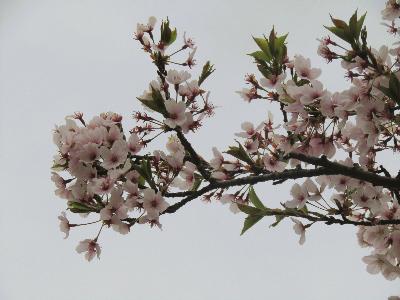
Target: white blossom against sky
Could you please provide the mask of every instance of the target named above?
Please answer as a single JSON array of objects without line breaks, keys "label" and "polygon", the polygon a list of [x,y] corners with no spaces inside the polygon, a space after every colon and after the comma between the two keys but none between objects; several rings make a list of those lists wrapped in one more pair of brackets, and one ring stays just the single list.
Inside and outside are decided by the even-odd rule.
[{"label": "white blossom against sky", "polygon": [[[234,132],[239,132],[241,122],[247,120],[258,123],[266,118],[268,109],[275,113],[277,108],[262,100],[247,104],[234,92],[244,87],[244,74],[257,71],[251,59],[244,54],[257,50],[251,36],[269,32],[273,24],[279,33],[289,32],[288,55],[302,54],[323,70],[320,80],[332,91],[344,89],[350,84],[343,77],[343,71],[335,62],[328,65],[316,54],[318,39],[328,33],[322,25],[329,24],[329,14],[346,19],[358,8],[360,13],[368,11],[366,22],[370,45],[390,44],[392,40],[381,25],[380,13],[385,1],[275,1],[269,0],[227,1],[164,1],[38,0],[34,1],[0,0],[0,185],[2,189],[0,215],[0,300],[95,299],[195,300],[200,299],[312,299],[374,300],[400,294],[400,283],[386,281],[381,275],[373,276],[367,273],[361,258],[370,252],[357,246],[355,228],[315,224],[307,233],[307,242],[301,247],[289,221],[283,222],[277,228],[269,229],[272,220],[264,219],[243,236],[239,236],[244,216],[232,214],[226,206],[195,201],[175,214],[162,216],[163,231],[145,226],[133,227],[130,234],[123,236],[109,230],[103,233],[99,242],[103,248],[101,259],[88,263],[74,251],[79,241],[93,236],[95,229],[89,227],[71,231],[70,237],[66,241],[58,228],[57,216],[65,207],[65,202],[54,195],[54,187],[50,179],[50,168],[56,148],[52,143],[52,129],[67,115],[79,110],[88,118],[104,111],[114,111],[123,115],[126,128],[133,127],[132,111],[141,108],[136,99],[155,77],[155,69],[132,36],[137,22],[145,22],[150,14],[160,19],[167,16],[181,35],[185,30],[199,46],[196,55],[199,66],[210,58],[217,70],[204,86],[212,91],[211,100],[220,108],[198,133],[188,135],[200,153],[210,158],[212,145],[222,150],[234,142]],[[255,189],[266,205],[276,206],[289,199],[288,185],[274,186],[259,183]],[[395,164],[394,159],[386,158],[389,164]]]}]

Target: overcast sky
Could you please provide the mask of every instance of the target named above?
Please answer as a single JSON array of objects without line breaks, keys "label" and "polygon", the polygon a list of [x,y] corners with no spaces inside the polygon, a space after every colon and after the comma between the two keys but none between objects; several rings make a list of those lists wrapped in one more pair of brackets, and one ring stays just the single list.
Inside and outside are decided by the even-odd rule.
[{"label": "overcast sky", "polygon": [[[313,65],[323,68],[322,82],[332,91],[344,89],[349,85],[343,78],[343,72],[335,62],[327,66],[316,54],[317,38],[327,34],[322,25],[329,24],[329,13],[347,20],[354,10],[368,11],[366,22],[370,44],[378,46],[391,41],[380,23],[380,14],[384,1],[253,1],[39,1],[0,0],[0,181],[3,188],[0,213],[0,300],[135,299],[142,300],[179,299],[308,299],[376,300],[400,293],[399,281],[389,283],[381,275],[373,276],[367,273],[361,259],[369,250],[358,248],[355,227],[315,225],[308,231],[306,244],[300,247],[289,220],[273,230],[268,228],[273,220],[264,220],[243,236],[239,236],[244,216],[231,214],[226,206],[195,201],[175,214],[162,217],[163,231],[142,226],[134,227],[130,235],[124,236],[107,229],[99,240],[103,250],[101,259],[88,263],[74,250],[80,240],[93,237],[97,229],[92,227],[73,230],[66,241],[58,228],[57,216],[65,207],[65,202],[54,195],[54,188],[50,178],[50,168],[56,148],[52,143],[52,128],[63,121],[64,116],[80,110],[89,118],[104,111],[114,111],[124,115],[126,128],[135,126],[130,114],[141,107],[135,99],[155,76],[154,67],[132,36],[137,22],[144,22],[152,14],[159,19],[168,16],[173,26],[177,26],[179,37],[186,31],[198,44],[197,61],[201,64],[210,59],[218,69],[204,86],[212,91],[211,99],[219,108],[215,116],[195,135],[188,135],[204,157],[210,157],[212,145],[224,150],[231,143],[243,120],[262,122],[268,110],[277,111],[270,103],[260,102],[249,105],[233,92],[244,87],[243,75],[256,69],[246,54],[257,49],[250,36],[269,32],[273,24],[279,33],[289,32],[289,55],[300,53],[311,58]],[[288,186],[259,185],[255,189],[267,205],[276,206],[289,198]]]}]

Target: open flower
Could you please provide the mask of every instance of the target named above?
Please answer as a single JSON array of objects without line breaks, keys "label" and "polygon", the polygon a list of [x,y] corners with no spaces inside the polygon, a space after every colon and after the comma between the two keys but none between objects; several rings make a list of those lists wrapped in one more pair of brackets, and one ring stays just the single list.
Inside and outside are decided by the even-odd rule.
[{"label": "open flower", "polygon": [[264,124],[262,123],[255,128],[252,122],[243,122],[241,125],[242,130],[244,130],[244,132],[235,133],[236,136],[246,138],[250,138],[252,137],[259,131],[263,128]]},{"label": "open flower", "polygon": [[219,169],[224,161],[224,159],[222,155],[215,146],[212,149],[214,157],[214,158],[210,160],[210,164],[212,168],[216,170]]},{"label": "open flower", "polygon": [[184,124],[186,120],[185,109],[186,111],[186,106],[185,102],[181,101],[182,102],[176,102],[173,100],[166,100],[165,102],[165,106],[168,113],[168,118],[164,120],[164,123],[168,126],[172,128],[174,128],[178,125],[180,126]]},{"label": "open flower", "polygon": [[265,77],[261,78],[260,81],[261,86],[262,86],[273,89],[274,88],[283,81],[286,77],[286,73],[282,73],[278,75],[269,75],[271,76],[267,78]]},{"label": "open flower", "polygon": [[271,172],[282,172],[286,167],[287,163],[280,161],[275,157],[270,155],[266,154],[263,158],[264,165],[267,170]]},{"label": "open flower", "polygon": [[188,161],[186,161],[183,168],[178,175],[182,177],[182,179],[181,179],[177,177],[173,180],[172,185],[177,187],[181,189],[182,190],[190,190],[193,186],[195,179],[194,173],[197,169],[196,165]]},{"label": "open flower", "polygon": [[189,79],[190,79],[191,75],[187,71],[183,71],[169,70],[167,74],[166,79],[170,84],[178,85],[183,82]]},{"label": "open flower", "polygon": [[66,213],[64,212],[63,211],[59,217],[58,215],[58,218],[60,221],[59,227],[62,232],[66,234],[65,235],[64,239],[65,239],[69,236],[70,226],[69,220],[66,217]]},{"label": "open flower", "polygon": [[128,149],[131,154],[136,154],[142,149],[143,145],[140,140],[140,139],[136,133],[132,133],[130,137],[129,138],[127,145],[128,145]]},{"label": "open flower", "polygon": [[296,219],[291,217],[291,219],[295,224],[293,226],[293,230],[294,230],[296,234],[300,235],[299,244],[302,245],[304,244],[305,240],[305,227],[302,222]]},{"label": "open flower", "polygon": [[125,141],[121,140],[117,140],[110,149],[106,147],[103,146],[101,149],[101,155],[104,161],[103,160],[102,166],[107,169],[110,169],[115,168],[124,163],[125,163],[127,157],[128,151],[127,145]]},{"label": "open flower", "polygon": [[285,202],[285,206],[289,208],[297,208],[301,209],[305,204],[307,200],[308,194],[307,189],[304,185],[300,186],[297,182],[292,187],[290,192],[293,198],[292,200]]},{"label": "open flower", "polygon": [[160,192],[154,193],[156,192],[152,189],[149,188],[144,190],[143,195],[143,207],[147,213],[147,215],[153,216],[157,216],[168,208],[169,204],[165,201]]},{"label": "open flower", "polygon": [[113,189],[111,193],[111,197],[109,202],[104,208],[100,210],[100,216],[101,220],[109,220],[111,219],[113,215],[117,216],[120,220],[128,217],[127,213],[128,209],[124,204],[124,200],[122,196],[122,191],[118,189]]},{"label": "open flower", "polygon": [[310,59],[307,59],[300,55],[296,55],[294,61],[294,67],[299,77],[304,79],[308,79],[310,80],[315,79],[321,74],[321,70],[316,68],[311,68],[311,63]]},{"label": "open flower", "polygon": [[86,252],[85,254],[85,258],[89,261],[91,261],[94,257],[96,254],[98,259],[99,257],[100,259],[101,249],[96,240],[86,239],[82,241],[81,241],[76,248],[76,251],[79,253]]}]

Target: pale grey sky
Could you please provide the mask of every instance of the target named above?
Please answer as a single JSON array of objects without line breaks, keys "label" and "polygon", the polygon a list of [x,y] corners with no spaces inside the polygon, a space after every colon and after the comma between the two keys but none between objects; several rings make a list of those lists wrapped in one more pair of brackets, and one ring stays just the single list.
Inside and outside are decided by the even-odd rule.
[{"label": "pale grey sky", "polygon": [[[332,91],[345,88],[348,84],[342,77],[343,73],[336,63],[328,65],[316,54],[317,38],[327,34],[322,25],[329,24],[329,13],[347,19],[357,7],[360,12],[369,11],[366,20],[371,44],[378,46],[391,41],[380,23],[380,14],[384,1],[106,1],[41,1],[0,0],[0,154],[2,196],[0,214],[0,300],[95,299],[143,299],[147,300],[170,299],[250,299],[352,299],[374,300],[400,293],[399,282],[388,282],[381,276],[368,275],[360,258],[370,252],[357,246],[355,228],[315,225],[308,231],[305,246],[299,246],[290,222],[283,222],[278,228],[268,229],[271,220],[262,221],[244,236],[239,236],[244,216],[231,214],[226,206],[195,201],[175,214],[162,217],[164,232],[139,225],[126,237],[107,229],[100,239],[103,251],[100,261],[87,262],[73,250],[80,240],[94,235],[95,228],[74,229],[67,241],[59,231],[57,216],[65,207],[65,202],[54,195],[50,174],[50,167],[56,148],[52,143],[51,133],[55,124],[63,123],[63,117],[80,109],[89,118],[101,112],[111,110],[122,114],[128,127],[132,127],[131,112],[141,108],[135,99],[155,77],[154,68],[132,37],[137,22],[144,22],[152,14],[159,19],[168,16],[180,35],[185,31],[198,43],[197,61],[201,64],[210,58],[217,70],[204,87],[210,89],[213,102],[220,107],[213,118],[195,135],[190,135],[193,143],[205,157],[210,157],[212,145],[224,150],[232,141],[243,120],[261,121],[273,107],[262,101],[248,106],[233,92],[244,87],[243,75],[256,69],[246,54],[256,49],[250,35],[261,35],[275,26],[278,32],[289,32],[289,55],[300,53],[311,58],[313,65],[323,68],[322,82]],[[256,190],[265,202],[275,206],[289,198],[288,186],[257,185]]]}]

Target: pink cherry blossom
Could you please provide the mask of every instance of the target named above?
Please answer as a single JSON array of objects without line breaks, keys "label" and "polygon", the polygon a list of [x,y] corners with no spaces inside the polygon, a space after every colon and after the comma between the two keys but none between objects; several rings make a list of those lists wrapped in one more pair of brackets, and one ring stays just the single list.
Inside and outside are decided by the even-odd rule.
[{"label": "pink cherry blossom", "polygon": [[219,169],[224,161],[224,159],[222,155],[215,146],[212,149],[214,157],[215,158],[211,159],[210,164],[212,167],[212,168],[216,170]]},{"label": "pink cherry blossom", "polygon": [[165,103],[166,109],[168,113],[169,117],[163,121],[165,124],[172,128],[174,128],[177,126],[183,125],[185,123],[186,119],[185,113],[186,107],[186,106],[185,102],[181,101],[182,102],[176,102],[173,100],[166,100]]},{"label": "pink cherry blossom", "polygon": [[128,152],[128,148],[126,142],[122,140],[119,140],[115,142],[114,143],[110,150],[109,148],[103,146],[101,149],[101,155],[104,161],[103,160],[102,166],[107,169],[112,169],[117,167],[120,165],[125,163],[127,156]]},{"label": "pink cherry blossom", "polygon": [[260,79],[260,84],[265,87],[273,89],[274,88],[283,81],[286,77],[286,73],[282,73],[278,75],[272,75],[268,78],[264,77]]},{"label": "pink cherry blossom", "polygon": [[254,136],[257,132],[263,128],[264,124],[262,123],[255,128],[252,122],[243,122],[241,125],[242,130],[244,130],[244,132],[237,133],[235,134],[236,136],[246,138],[250,138]]},{"label": "pink cherry blossom", "polygon": [[182,169],[179,174],[179,176],[183,178],[176,177],[172,183],[175,186],[181,189],[182,190],[190,190],[193,186],[195,182],[195,178],[194,173],[197,169],[196,165],[188,161],[186,161],[183,168]]},{"label": "pink cherry blossom", "polygon": [[125,205],[124,200],[122,196],[122,191],[117,189],[113,189],[111,193],[111,197],[108,203],[100,212],[100,219],[103,220],[109,220],[111,219],[113,215],[117,216],[120,220],[128,217],[127,213],[128,209]]},{"label": "pink cherry blossom", "polygon": [[302,222],[296,219],[291,217],[291,219],[295,224],[293,225],[293,229],[296,234],[300,235],[299,244],[302,245],[304,244],[306,238],[305,237],[305,227]]},{"label": "pink cherry blossom", "polygon": [[69,221],[66,217],[66,213],[65,212],[61,212],[61,215],[57,217],[60,221],[59,227],[61,232],[65,233],[65,235],[64,239],[68,238],[70,229],[70,225]]},{"label": "pink cherry blossom", "polygon": [[285,206],[289,208],[300,208],[304,207],[308,197],[308,192],[306,187],[305,186],[301,186],[297,183],[296,183],[292,186],[290,194],[292,195],[293,199],[289,201],[285,202]]},{"label": "pink cherry blossom", "polygon": [[183,82],[189,79],[190,79],[191,75],[187,71],[183,71],[169,70],[167,74],[166,79],[169,83],[174,85],[178,85]]},{"label": "pink cherry blossom", "polygon": [[152,189],[147,188],[143,192],[143,207],[149,216],[157,216],[168,208],[169,204],[165,201],[160,192],[156,192]]},{"label": "pink cherry blossom", "polygon": [[140,139],[136,133],[132,133],[128,140],[127,144],[129,152],[134,155],[135,154],[136,154],[142,149],[143,145],[140,140]]},{"label": "pink cherry blossom", "polygon": [[82,241],[81,241],[76,248],[76,251],[79,253],[86,252],[85,255],[86,260],[91,261],[94,257],[96,254],[98,259],[99,257],[100,259],[101,249],[96,240],[86,239]]},{"label": "pink cherry blossom", "polygon": [[294,67],[299,77],[306,79],[312,80],[317,78],[321,74],[321,70],[316,68],[311,68],[311,63],[310,59],[307,59],[300,55],[296,55],[294,61]]},{"label": "pink cherry blossom", "polygon": [[267,170],[271,172],[281,172],[285,169],[287,164],[285,162],[279,161],[276,157],[266,154],[263,158],[264,165]]}]

